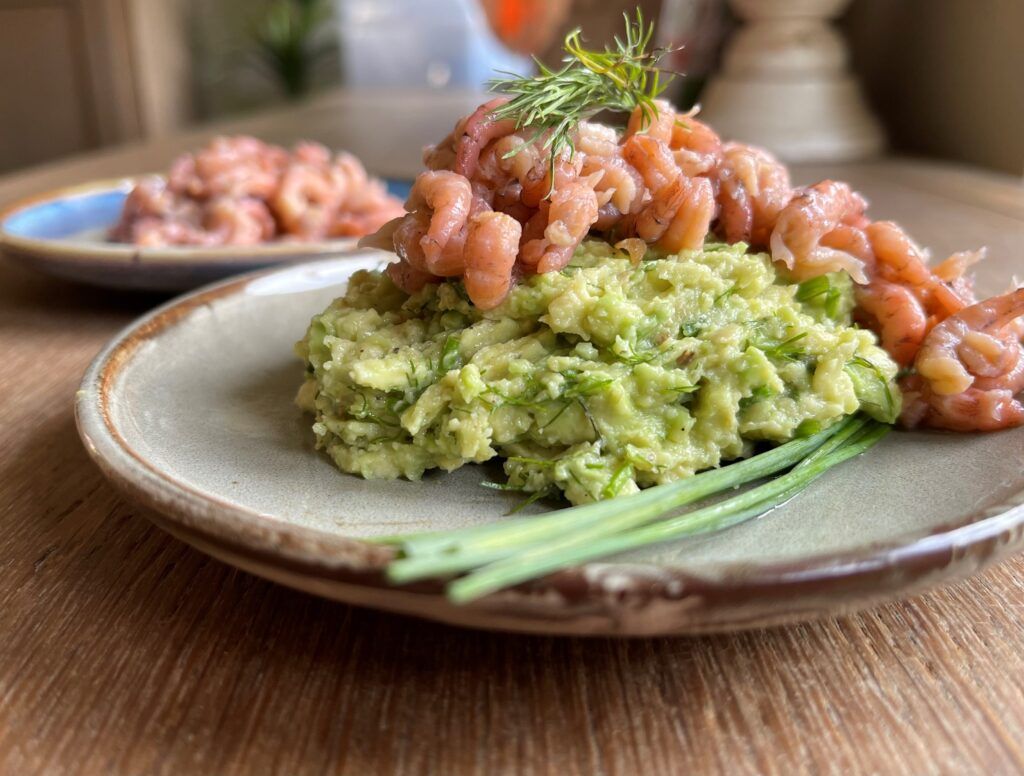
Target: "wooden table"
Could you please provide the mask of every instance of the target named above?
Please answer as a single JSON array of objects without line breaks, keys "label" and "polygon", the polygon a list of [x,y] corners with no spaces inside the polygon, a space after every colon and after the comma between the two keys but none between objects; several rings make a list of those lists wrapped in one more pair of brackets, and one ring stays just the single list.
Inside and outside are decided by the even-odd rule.
[{"label": "wooden table", "polygon": [[[158,299],[82,289],[0,264],[0,771],[6,774],[469,773],[635,774],[640,773],[1012,773],[1024,769],[1024,556],[1007,562],[964,583],[858,615],[788,628],[708,638],[621,641],[556,639],[469,632],[318,600],[221,565],[160,532],[112,490],[86,456],[75,432],[71,403],[81,372],[105,340]],[[839,170],[875,198],[876,210],[907,221],[913,231],[942,251],[986,232],[998,252],[1024,246],[1024,190],[1007,178],[909,163],[878,163]],[[60,183],[160,166],[190,139],[180,137],[0,179],[0,200]],[[320,123],[286,114],[260,126],[279,137],[292,130],[327,136],[329,111]]]}]

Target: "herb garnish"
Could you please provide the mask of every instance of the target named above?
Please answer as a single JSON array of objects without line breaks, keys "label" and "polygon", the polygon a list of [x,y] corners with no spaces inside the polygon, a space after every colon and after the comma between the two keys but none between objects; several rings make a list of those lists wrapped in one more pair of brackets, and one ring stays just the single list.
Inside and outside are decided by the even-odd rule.
[{"label": "herb garnish", "polygon": [[553,70],[537,60],[538,76],[526,77],[511,73],[488,83],[491,90],[513,96],[511,100],[490,112],[494,120],[514,119],[517,130],[532,130],[532,136],[508,155],[513,155],[529,145],[539,142],[550,155],[551,178],[553,182],[555,160],[564,151],[575,153],[573,133],[579,123],[604,110],[630,112],[639,107],[642,114],[641,127],[647,127],[658,116],[658,108],[654,101],[665,90],[674,74],[658,67],[658,63],[672,49],[660,48],[648,49],[654,33],[654,25],[645,23],[639,8],[633,21],[625,14],[625,33],[623,38],[616,36],[614,46],[598,51],[585,48],[579,27],[565,37],[563,67]]}]

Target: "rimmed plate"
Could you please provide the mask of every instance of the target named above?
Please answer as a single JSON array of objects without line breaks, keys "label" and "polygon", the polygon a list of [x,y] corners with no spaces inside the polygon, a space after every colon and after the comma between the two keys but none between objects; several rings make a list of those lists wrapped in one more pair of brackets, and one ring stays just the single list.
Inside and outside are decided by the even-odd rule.
[{"label": "rimmed plate", "polygon": [[[352,249],[357,241],[353,238],[313,242],[283,242],[252,246],[151,248],[110,242],[106,236],[119,217],[125,198],[138,178],[128,177],[67,187],[29,197],[10,204],[0,212],[0,250],[15,260],[40,271],[65,279],[97,286],[148,291],[181,291],[191,289],[229,276],[283,263],[320,257]],[[407,181],[387,180],[388,190],[404,199],[410,189]]]},{"label": "rimmed plate", "polygon": [[363,251],[347,257],[268,271],[208,287],[158,308],[118,335],[98,356],[85,375],[75,406],[81,435],[94,459],[117,486],[149,509],[158,525],[202,550],[251,572],[323,596],[468,626],[549,633],[634,635],[691,633],[759,626],[854,609],[969,574],[1024,543],[1024,428],[987,436],[895,432],[868,454],[845,464],[768,517],[704,539],[663,545],[608,562],[583,566],[461,607],[448,602],[436,583],[395,589],[380,574],[390,551],[360,540],[367,536],[450,527],[500,519],[511,504],[504,495],[478,486],[487,473],[475,466],[427,477],[422,482],[368,481],[340,473],[312,447],[311,421],[291,403],[303,371],[290,349],[313,315],[339,294],[353,270],[380,265],[384,254]]}]

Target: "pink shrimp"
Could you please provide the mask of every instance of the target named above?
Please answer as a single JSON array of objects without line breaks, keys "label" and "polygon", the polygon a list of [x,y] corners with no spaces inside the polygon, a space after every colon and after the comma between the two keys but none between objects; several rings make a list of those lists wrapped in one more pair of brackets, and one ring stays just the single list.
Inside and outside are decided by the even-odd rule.
[{"label": "pink shrimp", "polygon": [[240,136],[236,137],[218,137],[194,155],[188,154],[179,157],[172,165],[168,180],[170,188],[177,193],[199,198],[225,196],[269,198],[277,187],[282,174],[288,164],[288,154],[284,149],[269,145],[252,137]]},{"label": "pink shrimp", "polygon": [[393,220],[384,225],[377,234],[367,236],[359,242],[360,247],[374,247],[395,251],[399,260],[388,265],[387,270],[389,276],[397,286],[408,293],[414,293],[423,288],[426,283],[439,281],[440,277],[428,270],[421,243],[430,225],[429,216],[422,212],[414,212]]},{"label": "pink shrimp", "polygon": [[419,269],[403,260],[387,264],[386,271],[393,283],[407,293],[412,294],[418,292],[430,282],[436,282],[441,279]]},{"label": "pink shrimp", "polygon": [[430,218],[429,228],[420,241],[427,268],[433,271],[433,264],[437,262],[450,239],[462,231],[468,219],[473,200],[472,186],[466,178],[454,172],[438,170],[421,173],[415,181],[406,204],[407,210],[427,213]]},{"label": "pink shrimp", "polygon": [[676,122],[676,113],[671,104],[664,100],[655,100],[656,109],[652,110],[645,106],[638,106],[634,108],[628,120],[627,127],[624,135],[624,139],[640,134],[659,140],[667,144],[672,140],[673,132]]},{"label": "pink shrimp", "polygon": [[936,325],[925,339],[915,361],[916,374],[908,377],[901,384],[906,404],[900,420],[910,427],[921,425],[957,431],[992,431],[1024,424],[1024,405],[1014,397],[1024,388],[1024,348],[1013,325],[1024,313],[1024,287],[971,305]]},{"label": "pink shrimp", "polygon": [[908,288],[883,280],[877,279],[865,286],[857,286],[855,294],[859,309],[867,316],[866,321],[879,336],[882,346],[899,365],[906,367],[912,363],[927,333],[927,316],[919,301]]},{"label": "pink shrimp", "polygon": [[939,395],[952,395],[963,391],[982,380],[981,386],[987,389],[1003,387],[998,381],[1015,372],[1022,354],[1018,337],[1009,325],[1024,314],[1024,288],[1019,288],[1009,293],[993,297],[965,308],[935,326],[926,339],[915,362],[916,371],[928,381],[932,390]]},{"label": "pink shrimp", "polygon": [[308,141],[301,141],[294,146],[293,155],[296,160],[315,166],[322,167],[329,165],[331,162],[331,153],[327,147],[319,143]]},{"label": "pink shrimp", "polygon": [[940,395],[930,391],[926,383],[917,375],[912,375],[899,382],[903,396],[903,408],[900,418],[901,423],[910,429],[921,426],[958,432],[995,431],[1024,425],[1024,405],[1014,397],[1014,393],[1007,389],[982,390],[974,387],[953,395]]},{"label": "pink shrimp", "polygon": [[576,130],[574,143],[577,151],[588,156],[612,156],[618,154],[620,150],[619,133],[612,127],[602,124],[584,121],[579,124]]},{"label": "pink shrimp", "polygon": [[522,224],[526,223],[536,211],[522,202],[522,187],[519,182],[514,180],[507,183],[495,191],[492,202],[492,208],[510,215]]},{"label": "pink shrimp", "polygon": [[788,170],[769,153],[759,148],[738,143],[727,143],[722,148],[722,160],[714,172],[720,183],[718,198],[721,209],[719,226],[728,242],[747,242],[756,247],[766,246],[779,215],[793,197]]},{"label": "pink shrimp", "polygon": [[859,283],[867,283],[864,262],[846,251],[838,250],[822,244],[822,239],[830,232],[843,225],[856,225],[860,223],[866,206],[865,200],[844,183],[827,180],[806,189],[789,203],[781,212],[769,239],[769,243],[773,259],[784,264],[797,279],[806,279],[830,272],[845,270]]},{"label": "pink shrimp", "polygon": [[209,230],[218,234],[218,241],[224,244],[253,245],[266,241],[273,236],[276,226],[271,212],[261,200],[253,198],[236,199],[226,197],[214,199],[207,205],[204,216],[204,227]]},{"label": "pink shrimp", "polygon": [[824,235],[821,240],[821,246],[841,251],[849,254],[863,262],[866,268],[873,268],[875,264],[875,257],[869,240],[865,232],[856,226],[842,225]]},{"label": "pink shrimp", "polygon": [[377,205],[362,211],[339,211],[328,228],[328,237],[354,237],[373,233],[394,218],[402,215],[406,212],[400,203],[389,197]]},{"label": "pink shrimp", "polygon": [[[555,189],[561,188],[579,176],[583,154],[571,154],[568,149],[559,152],[553,160],[541,139],[530,143],[528,138],[513,134],[503,136],[489,145],[481,155],[476,178],[486,185],[497,187],[512,178],[520,184],[519,192],[522,203],[528,207],[535,207]],[[554,172],[554,181],[552,182],[552,168]]]},{"label": "pink shrimp", "polygon": [[334,186],[327,171],[302,162],[295,162],[289,165],[282,178],[280,187],[267,202],[284,231],[303,238],[321,238],[326,235],[329,226],[341,204],[341,194]]},{"label": "pink shrimp", "polygon": [[158,247],[173,245],[216,245],[215,238],[201,228],[190,222],[176,219],[167,219],[151,217],[142,217],[132,223],[129,240],[139,246]]},{"label": "pink shrimp", "polygon": [[[562,268],[570,261],[575,250],[597,220],[599,207],[597,194],[594,190],[597,176],[591,176],[571,183],[553,193],[547,212],[547,221],[541,238],[531,239],[524,243],[520,259],[527,265],[535,268],[538,273],[554,271]],[[524,237],[531,232],[532,219],[524,230]]]},{"label": "pink shrimp", "polygon": [[[683,250],[695,250],[701,248],[705,238],[716,215],[716,205],[712,183],[706,178],[680,176],[672,186],[673,191],[665,193],[666,214],[671,213],[668,226],[655,245],[669,253],[676,253]],[[656,201],[644,211],[644,214],[655,212],[661,205]],[[639,234],[641,220],[637,220]]]},{"label": "pink shrimp", "polygon": [[692,176],[707,175],[716,169],[722,158],[723,147],[720,137],[707,125],[689,116],[683,116],[673,122],[670,146],[676,163],[685,175]]},{"label": "pink shrimp", "polygon": [[932,273],[941,280],[948,283],[952,283],[964,277],[967,270],[984,259],[987,253],[987,249],[983,247],[973,251],[962,251],[954,253],[932,268]]},{"label": "pink shrimp", "polygon": [[984,259],[987,253],[987,249],[983,247],[974,251],[962,251],[954,253],[932,268],[932,274],[940,281],[948,285],[960,300],[969,305],[978,301],[975,294],[973,278],[967,272],[970,267]]},{"label": "pink shrimp", "polygon": [[396,251],[395,240],[394,236],[399,227],[403,225],[406,219],[404,208],[402,214],[396,216],[383,224],[374,232],[365,234],[357,241],[357,248],[370,248],[388,251]]},{"label": "pink shrimp", "polygon": [[452,164],[453,171],[470,179],[474,177],[481,152],[490,141],[512,133],[515,129],[515,121],[511,119],[496,120],[490,115],[492,111],[508,102],[508,97],[498,97],[480,106],[462,122],[461,128],[457,126],[456,138],[454,144],[454,160]]},{"label": "pink shrimp", "polygon": [[507,214],[490,211],[474,215],[469,222],[464,252],[465,270],[463,281],[468,295],[476,306],[485,310],[492,309],[502,302],[508,293],[512,282],[512,273],[517,257],[522,230],[520,223]]},{"label": "pink shrimp", "polygon": [[[425,255],[422,246],[422,242],[430,226],[430,215],[424,212],[420,211],[405,215],[394,229],[392,237],[393,249],[400,259],[406,262],[421,272],[429,272]],[[385,228],[391,227],[389,223]]]},{"label": "pink shrimp", "polygon": [[[169,245],[183,241],[187,244],[196,244],[200,239],[201,206],[192,200],[177,198],[161,178],[153,176],[140,180],[126,197],[120,219],[110,232],[110,239],[119,242],[145,242],[139,244],[156,245]],[[159,229],[161,222],[173,222],[175,226],[168,229]]]},{"label": "pink shrimp", "polygon": [[665,142],[643,134],[638,134],[629,137],[623,145],[622,153],[626,161],[638,171],[652,195],[665,189],[677,179],[681,173],[673,158],[670,150]]},{"label": "pink shrimp", "polygon": [[690,178],[680,172],[667,145],[656,138],[638,134],[629,138],[623,146],[623,155],[638,171],[650,190],[651,200],[637,214],[631,225],[637,236],[669,252],[700,248],[716,213],[713,187],[707,178]]},{"label": "pink shrimp", "polygon": [[912,288],[936,322],[942,320],[964,308],[970,302],[935,276],[928,266],[926,253],[915,244],[898,225],[892,222],[875,222],[865,229],[877,262],[876,272],[881,277]]},{"label": "pink shrimp", "polygon": [[[586,176],[599,172],[604,173],[595,188],[598,193],[608,192],[610,196],[606,205],[611,205],[615,213],[622,215],[634,212],[639,206],[645,191],[642,176],[618,153],[608,156],[586,156],[583,160],[581,173]],[[613,224],[605,224],[599,229],[604,229]]]}]

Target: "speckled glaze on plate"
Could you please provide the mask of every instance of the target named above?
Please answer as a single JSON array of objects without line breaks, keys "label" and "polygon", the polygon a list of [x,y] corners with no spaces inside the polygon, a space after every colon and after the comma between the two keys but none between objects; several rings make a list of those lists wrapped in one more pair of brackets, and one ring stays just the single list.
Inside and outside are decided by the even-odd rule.
[{"label": "speckled glaze on plate", "polygon": [[144,506],[160,526],[203,551],[246,570],[318,595],[467,626],[543,633],[633,635],[694,633],[762,626],[847,611],[919,591],[938,582],[966,576],[1024,544],[1024,428],[987,436],[894,432],[876,449],[828,474],[800,496],[764,518],[714,536],[642,550],[608,562],[588,564],[462,607],[448,603],[435,583],[391,588],[380,574],[390,551],[360,540],[367,536],[450,527],[502,518],[511,497],[478,486],[486,473],[474,466],[419,481],[367,481],[340,473],[313,447],[309,421],[291,403],[303,370],[290,349],[313,315],[339,294],[352,270],[380,265],[384,254],[361,251],[343,259],[315,262],[242,277],[192,293],[157,309],[117,336],[97,357],[86,374],[75,404],[79,430],[89,452],[115,485]]},{"label": "speckled glaze on plate", "polygon": [[[11,259],[42,272],[68,280],[96,286],[144,291],[185,291],[234,275],[283,263],[323,257],[353,249],[356,238],[311,242],[279,242],[256,246],[186,247],[142,247],[111,242],[105,237],[120,215],[124,200],[138,178],[122,178],[63,188],[22,199],[0,210],[0,250]],[[404,199],[410,187],[404,181],[388,180],[388,190]]]}]

